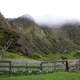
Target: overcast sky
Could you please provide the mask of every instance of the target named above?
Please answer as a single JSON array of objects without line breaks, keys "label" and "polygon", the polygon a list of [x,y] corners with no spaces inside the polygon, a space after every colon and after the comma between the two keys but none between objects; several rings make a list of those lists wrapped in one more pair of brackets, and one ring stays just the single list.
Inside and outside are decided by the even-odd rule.
[{"label": "overcast sky", "polygon": [[0,0],[0,12],[2,12],[2,14],[6,17],[12,18],[21,16],[22,15],[26,14],[30,15],[38,22],[47,22],[56,23],[66,20],[64,21],[69,20],[73,20],[73,21],[75,20],[80,21],[80,0]]}]

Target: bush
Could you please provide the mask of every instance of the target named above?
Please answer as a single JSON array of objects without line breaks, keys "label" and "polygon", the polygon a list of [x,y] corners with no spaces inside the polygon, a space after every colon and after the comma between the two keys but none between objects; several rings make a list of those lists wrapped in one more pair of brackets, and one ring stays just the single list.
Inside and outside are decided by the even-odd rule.
[{"label": "bush", "polygon": [[80,52],[77,52],[72,56],[78,59],[79,57],[80,59]]},{"label": "bush", "polygon": [[36,54],[34,53],[31,57],[31,58],[36,59],[41,59],[42,56],[38,54]]}]

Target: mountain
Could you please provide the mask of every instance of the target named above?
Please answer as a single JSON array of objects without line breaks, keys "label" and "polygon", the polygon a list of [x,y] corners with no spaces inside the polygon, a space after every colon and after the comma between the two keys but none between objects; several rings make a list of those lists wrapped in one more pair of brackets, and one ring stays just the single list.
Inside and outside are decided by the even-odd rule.
[{"label": "mountain", "polygon": [[2,46],[4,48],[5,45],[7,49],[5,50],[10,51],[19,52],[26,56],[31,56],[36,53],[36,54],[40,54],[43,55],[43,54],[47,55],[51,53],[54,54],[54,53],[58,53],[62,54],[64,53],[68,54],[70,52],[75,51],[79,51],[80,49],[80,24],[78,23],[68,23],[61,25],[62,26],[57,28],[55,27],[46,27],[43,25],[38,25],[31,16],[27,15],[29,16],[24,15],[20,17],[12,19],[8,18],[10,19],[5,19],[3,15],[0,12],[0,46]]}]

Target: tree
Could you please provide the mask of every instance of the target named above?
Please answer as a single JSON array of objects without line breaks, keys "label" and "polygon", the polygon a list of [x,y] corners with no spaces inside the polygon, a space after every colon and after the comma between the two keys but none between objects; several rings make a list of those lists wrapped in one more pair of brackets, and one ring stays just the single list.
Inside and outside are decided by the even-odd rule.
[{"label": "tree", "polygon": [[8,31],[10,30],[4,32],[4,35],[5,33],[3,40],[2,41],[2,45],[0,46],[1,50],[1,58],[3,59],[6,52],[13,44],[14,46],[16,42],[19,37],[19,36],[16,32]]}]

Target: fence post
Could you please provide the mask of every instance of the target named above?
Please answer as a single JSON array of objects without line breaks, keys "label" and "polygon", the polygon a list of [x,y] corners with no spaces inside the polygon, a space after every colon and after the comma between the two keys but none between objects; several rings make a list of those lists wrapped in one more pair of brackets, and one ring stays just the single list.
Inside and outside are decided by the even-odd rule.
[{"label": "fence post", "polygon": [[78,63],[79,71],[80,69],[80,58]]},{"label": "fence post", "polygon": [[50,62],[52,63],[52,72],[54,72],[54,67],[55,69],[54,65],[54,62]]},{"label": "fence post", "polygon": [[26,66],[26,70],[24,70],[28,73],[29,70],[28,65],[27,63]]},{"label": "fence post", "polygon": [[56,61],[54,61],[54,70],[56,73]]},{"label": "fence post", "polygon": [[13,73],[12,72],[12,65],[10,60],[9,65],[9,74]]},{"label": "fence post", "polygon": [[66,71],[69,72],[69,64],[67,60],[65,61],[66,67]]},{"label": "fence post", "polygon": [[43,69],[42,65],[43,63],[42,61],[40,64],[40,68],[41,72]]}]

